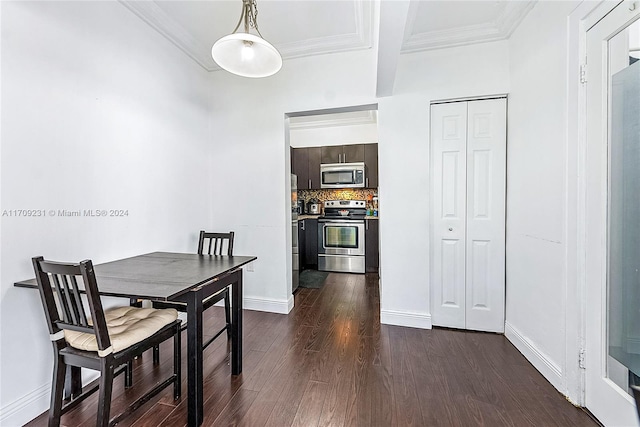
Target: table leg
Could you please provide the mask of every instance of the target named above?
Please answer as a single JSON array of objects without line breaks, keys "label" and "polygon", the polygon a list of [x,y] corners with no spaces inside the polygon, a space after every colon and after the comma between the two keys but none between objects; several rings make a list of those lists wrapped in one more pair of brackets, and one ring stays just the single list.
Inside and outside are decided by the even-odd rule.
[{"label": "table leg", "polygon": [[191,427],[196,427],[201,425],[203,420],[203,363],[202,340],[202,294],[200,288],[188,293],[187,300],[187,353],[188,359],[187,363],[188,401],[188,425]]},{"label": "table leg", "polygon": [[231,361],[232,375],[239,375],[242,371],[242,336],[243,332],[242,323],[242,303],[243,299],[242,278],[242,270],[238,270],[235,274],[237,278],[232,284],[232,311],[231,334],[232,345],[231,354]]}]

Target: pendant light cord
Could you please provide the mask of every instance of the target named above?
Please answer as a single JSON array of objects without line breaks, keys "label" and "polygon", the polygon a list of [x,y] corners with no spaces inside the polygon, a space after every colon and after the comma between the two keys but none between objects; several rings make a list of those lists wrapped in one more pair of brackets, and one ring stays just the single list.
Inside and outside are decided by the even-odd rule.
[{"label": "pendant light cord", "polygon": [[264,39],[258,28],[257,20],[257,16],[258,12],[257,7],[256,0],[243,0],[243,7],[239,21],[232,33],[236,33],[238,29],[244,20],[244,25],[245,33],[249,33],[250,27],[255,29],[259,36]]}]

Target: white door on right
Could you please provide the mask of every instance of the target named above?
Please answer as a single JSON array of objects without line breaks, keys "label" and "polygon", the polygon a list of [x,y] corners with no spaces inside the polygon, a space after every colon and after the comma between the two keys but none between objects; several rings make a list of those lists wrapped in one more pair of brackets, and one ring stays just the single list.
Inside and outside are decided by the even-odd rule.
[{"label": "white door on right", "polygon": [[505,202],[506,180],[506,98],[435,104],[431,106],[432,204],[432,325],[504,333],[505,289]]},{"label": "white door on right", "polygon": [[640,8],[637,1],[615,4],[604,2],[600,7],[612,10],[601,10],[607,14],[587,31],[586,131],[585,170],[585,281],[586,287],[585,338],[586,347],[585,360],[585,406],[606,426],[638,426],[638,417],[630,385],[640,385]]}]

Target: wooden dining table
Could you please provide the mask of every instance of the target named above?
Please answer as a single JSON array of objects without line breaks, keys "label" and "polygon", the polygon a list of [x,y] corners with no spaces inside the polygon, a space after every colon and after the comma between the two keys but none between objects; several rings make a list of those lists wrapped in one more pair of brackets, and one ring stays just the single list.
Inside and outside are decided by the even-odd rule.
[{"label": "wooden dining table", "polygon": [[[155,252],[100,264],[94,266],[100,295],[107,296],[162,301],[173,301],[186,303],[187,311],[187,366],[188,426],[201,426],[203,419],[203,330],[203,300],[226,287],[231,286],[231,375],[239,375],[242,371],[242,302],[243,298],[242,267],[258,258],[254,256],[221,256],[163,252]],[[16,287],[38,288],[35,279],[31,279],[14,283]],[[77,377],[74,381],[76,387],[82,387]],[[73,396],[78,390],[71,390]]]}]

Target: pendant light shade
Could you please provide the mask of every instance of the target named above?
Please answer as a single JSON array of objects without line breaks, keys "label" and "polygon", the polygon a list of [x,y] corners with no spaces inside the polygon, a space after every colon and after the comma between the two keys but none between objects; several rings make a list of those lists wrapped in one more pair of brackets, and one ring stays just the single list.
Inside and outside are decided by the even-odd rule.
[{"label": "pendant light shade", "polygon": [[222,68],[234,74],[245,77],[257,78],[270,76],[278,72],[282,66],[282,59],[278,51],[267,41],[257,36],[246,33],[234,33],[221,38],[212,46],[212,55],[217,64]]},{"label": "pendant light shade", "polygon": [[[255,0],[243,0],[243,8],[240,20],[233,33],[223,37],[216,41],[212,48],[212,56],[216,63],[223,69],[234,74],[245,77],[255,78],[268,77],[278,72],[282,66],[282,58],[275,47],[261,37],[257,23],[257,8]],[[249,27],[255,28],[258,35],[249,34]],[[245,32],[237,32],[243,20]]]}]

